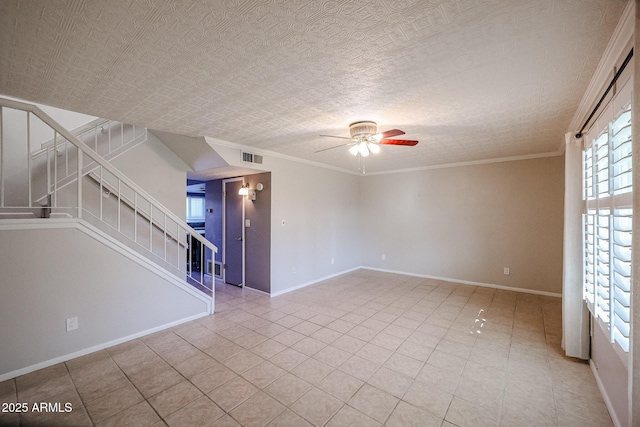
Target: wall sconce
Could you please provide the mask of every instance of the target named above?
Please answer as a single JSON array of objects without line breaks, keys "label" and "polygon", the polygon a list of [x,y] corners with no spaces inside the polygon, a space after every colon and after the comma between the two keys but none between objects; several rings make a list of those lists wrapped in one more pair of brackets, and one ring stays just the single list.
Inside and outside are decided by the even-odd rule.
[{"label": "wall sconce", "polygon": [[250,196],[250,200],[255,201],[256,199],[257,191],[262,191],[264,187],[265,186],[261,183],[257,184],[255,189],[251,190],[248,183],[243,185],[242,185],[238,192],[239,195],[244,196]]},{"label": "wall sconce", "polygon": [[256,189],[254,190],[250,190],[250,200],[255,201],[256,199],[257,191],[262,191],[264,187],[262,183],[258,183],[257,185],[256,183]]}]

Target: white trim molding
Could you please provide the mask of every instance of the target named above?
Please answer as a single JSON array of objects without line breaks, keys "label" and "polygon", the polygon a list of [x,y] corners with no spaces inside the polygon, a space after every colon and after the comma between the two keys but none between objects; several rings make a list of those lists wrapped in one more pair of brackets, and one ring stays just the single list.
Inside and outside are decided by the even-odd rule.
[{"label": "white trim molding", "polygon": [[204,317],[208,316],[209,312],[204,312],[187,318],[182,319],[127,336],[114,340],[67,354],[42,362],[0,375],[0,382],[14,378],[23,375],[76,358],[101,350],[157,332],[185,323]]},{"label": "white trim molding", "polygon": [[312,285],[335,277],[355,271],[365,267],[360,266],[349,269],[329,275],[310,281],[270,294],[271,298],[278,296]]},{"label": "white trim molding", "polygon": [[[317,167],[336,171],[347,174],[364,177],[377,175],[394,174],[427,170],[459,167],[506,162],[561,156],[564,152],[564,143],[558,151],[516,156],[486,159],[473,161],[431,165],[412,168],[397,169],[375,172],[368,172],[364,176],[361,171],[348,170],[322,163],[308,160],[267,150],[256,148],[209,137],[204,138],[214,151],[217,146],[235,149],[267,157],[277,158]],[[269,171],[272,169],[263,163],[259,165],[260,169],[254,169],[257,171]],[[244,166],[247,168],[253,168],[250,166]]]},{"label": "white trim molding", "polygon": [[375,271],[405,275],[408,276],[424,278],[449,282],[455,283],[496,289],[537,295],[553,297],[558,298],[562,298],[562,294],[515,287],[506,286],[488,283],[463,280],[429,275],[400,271],[363,266],[359,268]]},{"label": "white trim molding", "polygon": [[599,390],[603,398],[605,404],[607,408],[612,421],[615,427],[625,427],[621,425],[605,387],[599,375],[599,372],[597,367],[593,360],[594,359],[589,359],[589,364],[592,372],[594,376]]},{"label": "white trim molding", "polygon": [[299,289],[351,272],[362,269],[367,270],[404,275],[413,277],[417,277],[430,279],[475,286],[491,288],[502,290],[553,297],[558,298],[562,298],[561,294],[522,288],[505,286],[494,284],[470,281],[429,275],[419,274],[415,273],[364,266],[359,266],[311,281],[280,291],[271,294],[272,298]]}]

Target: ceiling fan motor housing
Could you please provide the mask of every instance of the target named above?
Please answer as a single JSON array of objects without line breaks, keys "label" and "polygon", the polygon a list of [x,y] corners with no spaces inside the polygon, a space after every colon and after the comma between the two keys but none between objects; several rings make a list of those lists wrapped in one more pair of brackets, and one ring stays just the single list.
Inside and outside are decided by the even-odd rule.
[{"label": "ceiling fan motor housing", "polygon": [[373,135],[377,133],[377,126],[376,122],[370,121],[360,121],[349,124],[350,134],[352,138],[358,138],[365,137]]}]

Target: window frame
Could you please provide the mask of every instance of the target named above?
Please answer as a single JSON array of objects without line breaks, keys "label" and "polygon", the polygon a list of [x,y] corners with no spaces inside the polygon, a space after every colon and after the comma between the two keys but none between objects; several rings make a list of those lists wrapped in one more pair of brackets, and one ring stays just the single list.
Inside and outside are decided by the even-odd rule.
[{"label": "window frame", "polygon": [[[188,194],[186,202],[186,223],[200,223],[205,222],[206,213],[205,200],[205,195],[195,194]],[[191,214],[193,214],[193,207],[192,200],[197,199],[201,200],[202,206],[202,216],[195,217]]]},{"label": "window frame", "polygon": [[630,315],[631,309],[630,292],[633,281],[630,265],[632,249],[631,241],[633,206],[633,184],[631,176],[633,169],[633,161],[631,156],[633,116],[632,111],[632,79],[627,79],[583,139],[582,168],[583,202],[583,297],[592,315],[592,321],[600,326],[607,335],[611,344],[627,366],[631,333]]}]

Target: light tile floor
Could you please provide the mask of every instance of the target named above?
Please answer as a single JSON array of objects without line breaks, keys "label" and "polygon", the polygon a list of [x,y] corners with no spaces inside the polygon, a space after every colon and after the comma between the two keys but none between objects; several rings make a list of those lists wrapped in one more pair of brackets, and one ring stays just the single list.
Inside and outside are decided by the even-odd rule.
[{"label": "light tile floor", "polygon": [[274,298],[231,286],[216,284],[216,311],[214,315],[0,383],[1,403],[29,402],[72,403],[72,413],[0,414],[0,425],[45,426],[322,426],[608,426],[612,423],[587,363],[563,357],[561,349],[561,299],[363,270],[359,270]]}]

